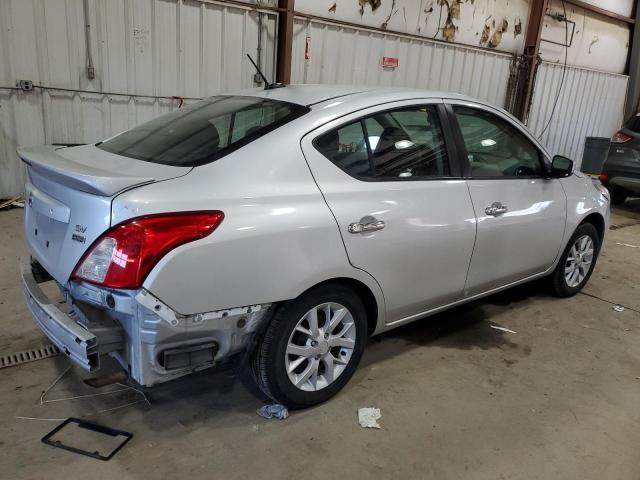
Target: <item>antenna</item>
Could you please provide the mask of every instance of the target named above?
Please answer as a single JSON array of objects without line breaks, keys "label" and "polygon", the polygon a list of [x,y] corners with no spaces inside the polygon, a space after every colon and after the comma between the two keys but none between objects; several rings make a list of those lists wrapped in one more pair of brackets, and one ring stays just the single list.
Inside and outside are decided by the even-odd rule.
[{"label": "antenna", "polygon": [[249,59],[262,79],[265,85],[264,89],[267,90],[271,89],[284,87],[285,85],[281,83],[270,83],[260,69],[256,63],[248,53],[246,54]]}]

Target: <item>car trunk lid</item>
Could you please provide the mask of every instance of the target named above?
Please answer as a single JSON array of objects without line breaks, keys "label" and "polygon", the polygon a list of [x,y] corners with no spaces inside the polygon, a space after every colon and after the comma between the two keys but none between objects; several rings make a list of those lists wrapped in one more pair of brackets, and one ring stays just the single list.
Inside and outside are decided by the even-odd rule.
[{"label": "car trunk lid", "polygon": [[18,153],[27,166],[27,181],[25,187],[25,238],[35,259],[61,284],[67,282],[79,260],[94,241],[111,226],[111,205],[113,198],[121,192],[135,187],[184,175],[190,171],[191,167],[179,167],[155,164],[116,155],[99,149],[91,144],[76,147],[60,148],[47,146],[19,149]]}]

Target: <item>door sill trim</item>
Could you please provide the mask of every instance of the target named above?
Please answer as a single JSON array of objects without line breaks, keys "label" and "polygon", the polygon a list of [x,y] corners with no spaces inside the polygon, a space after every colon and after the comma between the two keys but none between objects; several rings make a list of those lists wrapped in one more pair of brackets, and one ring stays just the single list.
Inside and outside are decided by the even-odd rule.
[{"label": "door sill trim", "polygon": [[555,267],[553,265],[547,269],[547,270],[501,286],[472,296],[461,299],[451,303],[415,314],[387,323],[384,326],[386,331],[390,327],[396,327],[409,322],[432,315],[459,305],[473,301],[510,288],[545,276]]}]

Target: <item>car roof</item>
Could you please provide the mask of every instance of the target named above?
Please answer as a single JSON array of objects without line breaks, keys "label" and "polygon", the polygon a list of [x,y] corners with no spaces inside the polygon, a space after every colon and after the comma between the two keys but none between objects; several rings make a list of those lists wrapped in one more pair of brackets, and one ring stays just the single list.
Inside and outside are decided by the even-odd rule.
[{"label": "car roof", "polygon": [[364,94],[374,102],[379,97],[380,102],[392,98],[399,100],[403,98],[409,99],[414,98],[449,98],[473,101],[470,97],[454,93],[396,87],[385,87],[350,85],[301,84],[294,84],[268,90],[262,89],[253,89],[241,92],[241,94],[255,96],[294,103],[306,106],[311,106],[339,98],[344,101],[359,98]]},{"label": "car roof", "polygon": [[500,114],[516,125],[549,157],[548,153],[545,148],[535,136],[515,117],[504,109],[481,100],[457,93],[396,87],[344,85],[295,84],[267,90],[261,88],[248,90],[237,93],[241,95],[253,96],[288,102],[311,107],[311,112],[295,121],[304,124],[307,129],[309,124],[315,128],[348,114],[377,105],[408,100],[437,99],[469,102],[474,105],[483,105]]}]

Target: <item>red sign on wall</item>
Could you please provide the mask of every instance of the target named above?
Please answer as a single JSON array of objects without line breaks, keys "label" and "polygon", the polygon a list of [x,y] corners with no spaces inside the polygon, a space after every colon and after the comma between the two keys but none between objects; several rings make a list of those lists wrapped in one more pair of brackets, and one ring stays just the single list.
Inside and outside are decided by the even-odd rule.
[{"label": "red sign on wall", "polygon": [[305,60],[309,60],[310,58],[310,51],[311,37],[309,36],[306,37],[305,45],[304,56]]},{"label": "red sign on wall", "polygon": [[395,57],[389,57],[383,56],[382,59],[382,64],[383,68],[398,68],[399,66],[399,58]]}]

